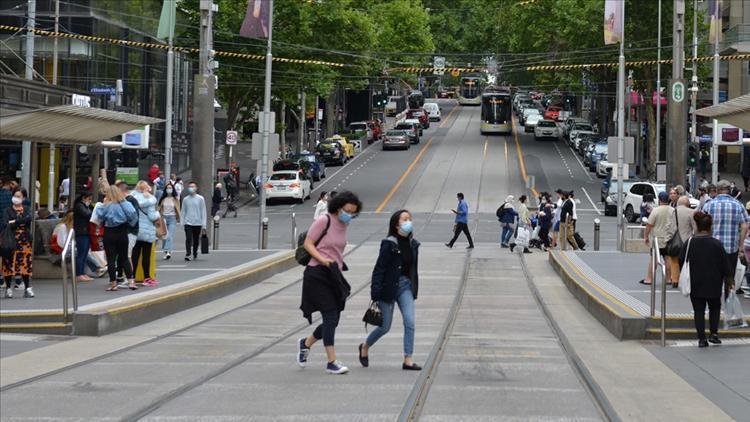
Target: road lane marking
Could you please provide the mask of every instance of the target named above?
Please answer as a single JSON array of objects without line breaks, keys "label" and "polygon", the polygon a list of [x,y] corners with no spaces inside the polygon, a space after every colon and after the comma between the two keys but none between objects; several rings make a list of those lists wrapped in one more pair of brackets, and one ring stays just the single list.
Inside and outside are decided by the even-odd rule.
[{"label": "road lane marking", "polygon": [[575,178],[574,177],[573,173],[566,160],[562,152],[558,146],[556,141],[553,145],[561,158],[563,163],[569,174],[571,178]]},{"label": "road lane marking", "polygon": [[488,147],[488,139],[486,138],[485,140],[483,154],[483,162],[486,159]]},{"label": "road lane marking", "polygon": [[576,160],[580,165],[583,170],[584,174],[587,176],[590,181],[594,181],[590,174],[590,171],[584,166],[583,162],[579,159],[578,154],[572,149],[574,148],[569,146],[569,148],[573,154],[573,155]]},{"label": "road lane marking", "polygon": [[449,120],[451,115],[455,112],[455,110],[459,108],[458,106],[454,106],[446,117],[441,123],[438,127],[438,128],[442,128]]},{"label": "road lane marking", "polygon": [[599,215],[603,214],[601,212],[596,205],[585,188],[585,187],[582,186],[581,188],[591,204]]},{"label": "road lane marking", "polygon": [[[516,130],[515,119],[511,119],[515,142],[516,144],[517,154],[521,171],[522,177],[525,183],[529,182],[528,181],[528,177],[526,172],[525,163],[519,141],[518,131]],[[539,194],[533,185],[530,189],[534,196],[534,198],[538,198]]]},{"label": "road lane marking", "polygon": [[509,175],[509,163],[508,148],[507,139],[504,139],[504,151],[505,155],[506,171],[506,177],[508,173]]},{"label": "road lane marking", "polygon": [[425,145],[420,151],[412,162],[393,187],[389,192],[384,199],[376,209],[375,212],[380,213],[403,183],[426,151],[432,142],[435,137],[431,137]]}]

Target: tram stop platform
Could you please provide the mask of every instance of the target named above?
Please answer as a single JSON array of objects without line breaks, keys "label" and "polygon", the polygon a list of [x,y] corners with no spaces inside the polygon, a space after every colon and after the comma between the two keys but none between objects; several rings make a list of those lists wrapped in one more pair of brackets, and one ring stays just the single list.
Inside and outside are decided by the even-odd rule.
[{"label": "tram stop platform", "polygon": [[292,250],[213,250],[207,255],[199,255],[197,260],[186,262],[180,254],[175,254],[171,260],[165,262],[159,252],[156,273],[160,284],[156,287],[148,287],[138,284],[138,290],[132,291],[126,288],[113,292],[105,291],[109,284],[107,276],[90,281],[77,283],[78,297],[78,310],[73,310],[71,280],[68,287],[68,305],[69,313],[66,320],[63,310],[62,279],[34,279],[32,285],[35,292],[35,298],[24,298],[22,289],[15,290],[13,299],[0,298],[0,332],[15,332],[45,334],[65,334],[98,336],[133,327],[216,299],[257,283],[278,272],[286,270],[296,265]]},{"label": "tram stop platform", "polygon": [[[649,255],[640,253],[626,253],[615,251],[566,251],[554,250],[549,253],[549,262],[572,293],[592,315],[616,337],[622,340],[629,339],[656,339],[661,337],[661,285],[659,280],[656,286],[655,307],[652,318],[651,305],[651,286],[638,283],[645,276]],[[691,339],[695,337],[691,300],[669,285],[666,291],[666,337],[670,339]],[[722,330],[723,321],[720,326],[720,336],[726,338],[735,337],[750,338],[750,328]],[[750,300],[740,296],[746,318],[750,323]]]}]

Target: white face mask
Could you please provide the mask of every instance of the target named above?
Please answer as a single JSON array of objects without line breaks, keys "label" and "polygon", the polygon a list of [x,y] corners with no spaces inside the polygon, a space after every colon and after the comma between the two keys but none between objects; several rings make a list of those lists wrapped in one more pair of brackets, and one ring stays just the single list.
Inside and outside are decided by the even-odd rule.
[{"label": "white face mask", "polygon": [[14,196],[13,198],[12,196],[12,203],[15,205],[21,205],[23,201],[22,199]]}]

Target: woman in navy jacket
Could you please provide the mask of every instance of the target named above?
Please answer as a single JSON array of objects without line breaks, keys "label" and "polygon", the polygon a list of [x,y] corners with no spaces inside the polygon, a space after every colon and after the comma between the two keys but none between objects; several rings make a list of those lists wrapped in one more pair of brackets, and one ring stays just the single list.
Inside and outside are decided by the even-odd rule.
[{"label": "woman in navy jacket", "polygon": [[414,363],[412,359],[414,343],[415,323],[415,302],[418,291],[418,249],[420,244],[412,235],[413,226],[411,214],[405,210],[398,210],[390,218],[388,237],[381,242],[379,255],[372,275],[371,290],[371,299],[377,302],[383,316],[383,324],[372,331],[368,336],[365,342],[359,345],[359,360],[363,367],[369,366],[369,349],[384,335],[390,330],[394,311],[394,302],[397,302],[403,318],[404,328],[404,360],[402,366],[402,370],[421,370],[420,366]]}]

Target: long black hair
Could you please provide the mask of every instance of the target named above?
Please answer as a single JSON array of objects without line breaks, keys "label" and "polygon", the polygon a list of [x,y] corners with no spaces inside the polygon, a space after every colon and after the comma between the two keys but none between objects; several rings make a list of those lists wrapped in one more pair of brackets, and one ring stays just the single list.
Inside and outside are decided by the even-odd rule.
[{"label": "long black hair", "polygon": [[[174,185],[171,181],[166,184],[163,192],[159,200],[157,207],[161,205],[165,198],[170,197],[174,198],[178,202],[179,202],[179,198],[177,195],[177,191]],[[171,194],[167,194],[167,190],[168,186],[172,188],[172,192]]]},{"label": "long black hair", "polygon": [[354,204],[357,208],[356,214],[357,213],[361,212],[362,207],[362,203],[356,194],[352,192],[348,191],[344,191],[339,193],[328,201],[328,212],[331,214],[335,214],[347,204]]},{"label": "long black hair", "polygon": [[[399,234],[398,232],[400,224],[399,223],[400,218],[403,213],[408,213],[411,217],[411,213],[406,209],[402,209],[393,213],[390,218],[389,223],[388,236],[398,236]],[[407,237],[411,237],[413,233],[410,233]]]}]

